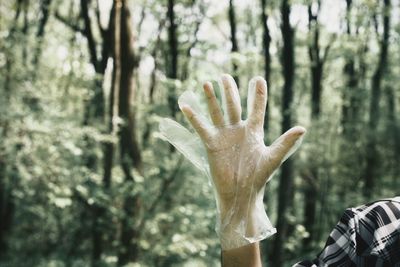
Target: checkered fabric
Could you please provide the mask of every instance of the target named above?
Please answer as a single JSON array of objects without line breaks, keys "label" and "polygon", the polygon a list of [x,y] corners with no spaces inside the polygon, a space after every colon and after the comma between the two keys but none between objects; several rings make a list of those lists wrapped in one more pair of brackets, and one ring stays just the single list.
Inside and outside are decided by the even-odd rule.
[{"label": "checkered fabric", "polygon": [[305,261],[297,263],[292,267],[323,267],[327,266],[344,267],[355,266],[370,267],[374,266],[395,267],[400,267],[400,196],[396,198],[381,200],[354,208],[347,209],[331,233],[322,252],[313,261]]}]

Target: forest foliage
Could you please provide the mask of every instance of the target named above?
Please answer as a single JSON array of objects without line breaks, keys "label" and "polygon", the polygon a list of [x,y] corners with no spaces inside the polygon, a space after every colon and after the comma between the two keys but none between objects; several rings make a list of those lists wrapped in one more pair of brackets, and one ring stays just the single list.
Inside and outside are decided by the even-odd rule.
[{"label": "forest foliage", "polygon": [[239,85],[243,104],[247,93],[247,81],[258,74],[268,81],[269,98],[265,123],[265,140],[268,144],[289,127],[297,124],[306,127],[308,131],[301,148],[281,169],[267,186],[265,201],[267,212],[279,233],[262,243],[265,266],[289,266],[299,260],[315,256],[323,246],[330,231],[346,208],[381,198],[394,197],[399,191],[400,120],[398,116],[400,100],[400,41],[399,0],[259,0],[255,1],[171,0],[67,0],[10,0],[0,2],[0,266],[219,266],[220,248],[215,231],[215,204],[212,189],[205,178],[159,135],[158,124],[161,118],[170,117],[188,126],[177,106],[178,96],[187,89],[200,90],[204,81],[212,81],[217,88],[221,73],[232,73]]}]

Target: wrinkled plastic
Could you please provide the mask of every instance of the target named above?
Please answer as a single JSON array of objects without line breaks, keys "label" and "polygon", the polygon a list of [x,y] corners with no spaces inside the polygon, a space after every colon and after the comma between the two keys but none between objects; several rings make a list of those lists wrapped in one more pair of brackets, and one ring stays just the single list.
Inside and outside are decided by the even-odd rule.
[{"label": "wrinkled plastic", "polygon": [[[257,88],[264,81],[260,78],[256,78],[250,81],[247,102],[247,109],[248,119],[244,120],[240,119],[234,123],[230,122],[233,114],[228,114],[232,105],[241,113],[240,101],[236,88],[228,90],[220,88],[224,124],[216,127],[207,113],[207,105],[201,102],[202,96],[192,91],[185,91],[180,97],[178,101],[180,107],[189,107],[193,112],[196,122],[202,127],[197,127],[197,133],[193,133],[178,123],[168,118],[162,119],[159,126],[161,135],[179,151],[196,167],[207,176],[214,190],[217,207],[217,218],[216,231],[219,236],[223,251],[239,247],[262,240],[276,233],[276,229],[272,225],[265,211],[263,200],[265,185],[273,175],[275,171],[300,145],[303,132],[298,129],[299,133],[295,136],[288,131],[268,147],[263,144],[263,133],[261,120],[264,116],[265,105],[258,97],[264,97],[266,93]],[[232,88],[236,85],[231,77],[225,77]],[[228,108],[227,96],[231,102]],[[264,108],[260,108],[260,103],[264,105]]]},{"label": "wrinkled plastic", "polygon": [[159,129],[166,141],[170,143],[190,161],[197,168],[204,173],[209,174],[209,169],[206,151],[199,137],[189,131],[180,124],[175,121],[168,118],[163,118],[159,125]]}]

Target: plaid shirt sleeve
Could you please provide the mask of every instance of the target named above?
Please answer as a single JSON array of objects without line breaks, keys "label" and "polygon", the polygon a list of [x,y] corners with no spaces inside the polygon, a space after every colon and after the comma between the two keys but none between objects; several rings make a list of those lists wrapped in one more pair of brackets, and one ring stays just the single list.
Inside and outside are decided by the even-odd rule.
[{"label": "plaid shirt sleeve", "polygon": [[318,267],[333,266],[337,267],[352,266],[387,266],[400,267],[400,196],[392,199],[382,200],[354,208],[347,209],[331,233],[322,252],[313,261],[302,261],[292,266],[294,267]]}]

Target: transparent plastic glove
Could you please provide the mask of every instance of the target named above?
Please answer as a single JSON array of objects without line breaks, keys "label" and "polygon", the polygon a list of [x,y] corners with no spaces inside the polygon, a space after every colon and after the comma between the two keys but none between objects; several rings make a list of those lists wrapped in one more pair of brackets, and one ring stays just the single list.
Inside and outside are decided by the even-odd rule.
[{"label": "transparent plastic glove", "polygon": [[217,206],[217,223],[216,230],[220,238],[222,249],[227,250],[235,248],[259,241],[276,233],[276,229],[272,225],[265,212],[263,201],[265,185],[272,176],[274,172],[298,147],[305,132],[304,128],[298,126],[290,129],[269,146],[264,145],[263,139],[264,135],[263,126],[266,104],[267,86],[265,80],[260,77],[253,78],[249,84],[247,103],[247,111],[248,117],[244,122],[241,118],[241,108],[238,90],[233,78],[228,75],[223,75],[222,80],[223,85],[221,91],[222,101],[224,109],[221,111],[211,83],[207,83],[203,86],[211,122],[207,117],[199,97],[193,91],[186,91],[178,100],[180,108],[195,130],[198,137],[173,120],[163,119],[160,124],[160,130],[165,139],[173,145],[198,168],[209,177],[214,189]]}]

